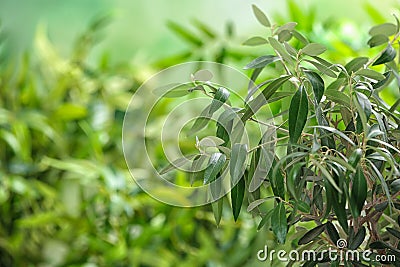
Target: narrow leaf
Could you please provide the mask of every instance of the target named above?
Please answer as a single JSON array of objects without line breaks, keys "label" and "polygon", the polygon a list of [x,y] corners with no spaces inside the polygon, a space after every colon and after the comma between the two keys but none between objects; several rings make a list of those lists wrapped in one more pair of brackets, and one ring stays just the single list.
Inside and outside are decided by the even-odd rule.
[{"label": "narrow leaf", "polygon": [[215,94],[209,109],[209,115],[211,115],[221,107],[228,99],[230,95],[229,91],[226,89],[222,87],[219,87]]},{"label": "narrow leaf", "polygon": [[270,28],[271,26],[270,22],[268,18],[263,11],[259,9],[256,5],[252,5],[253,12],[259,22],[266,27]]},{"label": "narrow leaf", "polygon": [[298,245],[303,245],[309,243],[323,233],[326,228],[326,225],[324,224],[317,226],[314,228],[305,233],[299,240],[298,243]]},{"label": "narrow leaf", "polygon": [[348,248],[351,250],[356,250],[363,242],[366,236],[366,230],[364,226],[362,226],[358,231],[356,235],[350,240],[349,239],[349,244]]},{"label": "narrow leaf", "polygon": [[273,232],[277,238],[279,243],[284,244],[286,240],[287,230],[288,225],[287,224],[286,211],[283,203],[281,202],[277,204],[277,205],[274,209],[272,215],[273,220],[271,220],[271,227]]},{"label": "narrow leaf", "polygon": [[334,244],[338,244],[337,243],[340,238],[339,234],[336,228],[333,223],[329,221],[329,222],[326,223],[326,228],[328,235]]},{"label": "narrow leaf", "polygon": [[307,94],[305,89],[303,85],[301,85],[293,97],[290,104],[289,113],[289,130],[290,142],[294,144],[296,143],[300,137],[305,125],[307,120],[308,110],[308,103]]},{"label": "narrow leaf", "polygon": [[237,221],[243,202],[243,200],[245,192],[245,181],[243,177],[239,181],[232,189],[231,194],[232,208],[234,220]]},{"label": "narrow leaf", "polygon": [[311,71],[308,71],[304,72],[306,76],[312,85],[313,90],[314,94],[317,104],[319,104],[324,94],[324,89],[325,87],[323,79],[316,73]]},{"label": "narrow leaf", "polygon": [[232,184],[236,184],[243,175],[246,166],[245,165],[247,154],[247,145],[245,144],[234,144],[232,148],[230,160],[230,172]]},{"label": "narrow leaf", "polygon": [[396,50],[389,44],[386,49],[385,49],[383,53],[372,65],[378,65],[386,63],[392,61],[396,56]]},{"label": "narrow leaf", "polygon": [[218,227],[220,223],[222,217],[223,205],[224,198],[220,198],[220,199],[216,201],[211,203],[212,208],[214,216],[215,221]]},{"label": "narrow leaf", "polygon": [[358,167],[355,174],[353,179],[353,183],[351,193],[350,207],[352,211],[353,217],[356,218],[360,216],[365,201],[367,196],[367,189],[368,191],[366,179],[362,170],[360,167]]},{"label": "narrow leaf", "polygon": [[317,56],[321,54],[326,51],[326,47],[320,44],[316,43],[309,43],[302,49],[300,51],[305,54],[311,56]]},{"label": "narrow leaf", "polygon": [[265,44],[269,43],[268,42],[266,39],[258,36],[254,36],[256,37],[252,37],[243,42],[242,45],[249,46],[257,46]]},{"label": "narrow leaf", "polygon": [[280,59],[279,57],[272,55],[265,55],[267,56],[262,56],[257,58],[245,66],[244,69],[249,69],[262,68],[268,65],[269,64],[274,62]]},{"label": "narrow leaf", "polygon": [[213,181],[224,166],[226,160],[226,156],[224,154],[220,153],[215,153],[213,154],[212,154],[209,160],[209,162],[204,174],[204,184],[206,184]]}]

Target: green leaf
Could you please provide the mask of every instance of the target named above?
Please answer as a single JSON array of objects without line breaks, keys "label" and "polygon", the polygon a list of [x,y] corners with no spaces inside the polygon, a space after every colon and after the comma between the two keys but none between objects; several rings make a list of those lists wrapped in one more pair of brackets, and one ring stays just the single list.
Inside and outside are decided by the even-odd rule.
[{"label": "green leaf", "polygon": [[207,106],[196,119],[190,130],[188,132],[188,136],[190,136],[198,132],[207,126],[208,123],[210,119],[209,110],[210,106]]},{"label": "green leaf", "polygon": [[317,226],[314,228],[305,233],[299,240],[298,243],[298,245],[303,245],[309,243],[323,233],[326,228],[326,225],[324,224]]},{"label": "green leaf", "polygon": [[173,31],[179,36],[183,39],[187,41],[187,42],[199,47],[203,45],[203,41],[197,37],[197,35],[191,32],[185,28],[174,22],[170,21],[167,22],[167,27]]},{"label": "green leaf", "polygon": [[286,81],[290,79],[291,76],[287,75],[285,75],[273,80],[267,85],[265,89],[263,89],[261,94],[260,94],[248,104],[243,115],[241,119],[244,123],[247,120],[257,112],[262,106],[266,104],[268,100]]},{"label": "green leaf", "polygon": [[324,94],[324,89],[325,87],[323,79],[316,73],[311,71],[305,71],[304,73],[312,85],[313,90],[314,94],[317,104],[319,104]]},{"label": "green leaf", "polygon": [[263,11],[260,10],[257,6],[253,4],[252,6],[253,12],[258,21],[263,25],[268,28],[272,27],[271,26],[270,22],[268,18]]},{"label": "green leaf", "polygon": [[354,176],[353,181],[351,192],[351,194],[350,207],[354,218],[356,218],[360,216],[365,200],[366,200],[368,187],[367,186],[367,182],[361,167],[358,167]]},{"label": "green leaf", "polygon": [[262,68],[268,65],[269,64],[274,62],[280,59],[279,57],[272,55],[265,55],[267,56],[262,56],[257,58],[245,66],[244,69],[249,69]]},{"label": "green leaf", "polygon": [[270,171],[272,165],[274,160],[274,142],[273,144],[275,132],[274,128],[269,128],[263,135],[259,143],[259,147],[256,152],[257,152],[257,158],[258,160],[255,167],[249,187],[249,192],[253,192],[258,189],[261,185],[263,181],[265,181],[266,177]]},{"label": "green leaf", "polygon": [[332,127],[327,126],[323,126],[319,125],[317,126],[311,126],[309,127],[316,128],[320,128],[328,131],[338,135],[344,139],[348,142],[353,146],[355,146],[354,142],[345,134],[342,132]]},{"label": "green leaf", "polygon": [[329,222],[326,223],[326,228],[328,235],[334,244],[338,244],[337,243],[340,238],[339,234],[336,228],[333,223],[329,221]]},{"label": "green leaf", "polygon": [[281,31],[278,35],[278,41],[282,43],[287,42],[292,38],[292,33],[289,31],[287,30],[283,30],[285,31]]},{"label": "green leaf", "polygon": [[233,184],[236,184],[239,179],[243,176],[246,165],[245,166],[247,154],[247,144],[234,144],[232,148],[230,160],[230,170],[231,180]]},{"label": "green leaf", "polygon": [[365,94],[358,92],[356,92],[357,99],[360,106],[362,110],[366,117],[366,119],[367,121],[370,117],[372,113],[372,105],[371,103]]},{"label": "green leaf", "polygon": [[334,71],[333,71],[328,67],[318,62],[311,60],[305,59],[305,61],[310,63],[316,67],[321,73],[333,78],[337,78],[337,76]]},{"label": "green leaf", "polygon": [[318,162],[317,161],[313,161],[314,165],[320,170],[323,176],[339,193],[342,193],[342,191],[339,187],[334,179],[327,169]]},{"label": "green leaf", "polygon": [[381,56],[372,64],[373,66],[383,64],[391,61],[395,59],[396,55],[396,50],[393,48],[391,44],[388,44],[387,48],[386,48]]},{"label": "green leaf", "polygon": [[390,36],[396,34],[397,30],[397,26],[395,24],[389,23],[382,23],[384,24],[377,25],[371,28],[369,32],[369,33],[371,36],[382,35],[389,37]]},{"label": "green leaf", "polygon": [[364,67],[365,63],[366,65],[369,59],[366,57],[358,57],[353,59],[348,63],[344,66],[349,75],[350,74],[353,72],[355,72],[360,69]]},{"label": "green leaf", "polygon": [[356,250],[363,242],[365,238],[366,234],[366,230],[364,226],[362,226],[358,231],[356,235],[350,240],[349,239],[349,244],[348,248],[351,250]]},{"label": "green leaf", "polygon": [[218,227],[220,223],[222,217],[223,205],[224,198],[220,198],[220,199],[216,201],[211,203],[212,208],[214,216],[215,221]]},{"label": "green leaf", "polygon": [[389,227],[385,229],[390,233],[390,234],[398,239],[400,239],[400,231],[397,230],[393,228],[389,228]]},{"label": "green leaf", "polygon": [[273,220],[271,220],[271,227],[273,232],[277,238],[279,243],[284,244],[286,240],[287,230],[288,225],[287,224],[286,211],[283,203],[281,202],[277,204],[277,205],[274,209],[272,215]]},{"label": "green leaf", "polygon": [[309,204],[307,202],[303,201],[299,200],[301,201],[299,201],[296,203],[299,210],[305,213],[309,213],[311,208]]},{"label": "green leaf", "polygon": [[252,37],[243,42],[242,45],[249,46],[257,46],[265,44],[269,43],[268,42],[266,39],[258,36],[254,36],[256,37]]},{"label": "green leaf", "polygon": [[193,83],[175,83],[160,87],[159,87],[153,90],[153,94],[157,96],[168,98],[172,98],[181,97],[186,95],[189,94],[194,87]]},{"label": "green leaf", "polygon": [[292,33],[295,38],[299,40],[299,41],[305,45],[309,44],[309,41],[299,32],[295,30],[294,29]]},{"label": "green leaf", "polygon": [[304,48],[300,50],[300,52],[310,56],[317,56],[325,52],[326,51],[326,47],[323,45],[316,43],[308,43]]},{"label": "green leaf", "polygon": [[193,160],[190,170],[189,178],[191,187],[197,179],[198,181],[204,177],[204,171],[207,166],[206,159],[209,158],[205,155],[197,155]]},{"label": "green leaf", "polygon": [[389,39],[386,35],[379,34],[374,36],[373,36],[369,39],[367,44],[372,48],[386,43],[390,40]]},{"label": "green leaf", "polygon": [[308,103],[307,94],[305,89],[303,85],[301,85],[293,97],[289,109],[289,129],[290,143],[296,144],[301,135],[307,120],[308,110]]},{"label": "green leaf", "polygon": [[258,231],[266,224],[273,214],[274,210],[275,209],[272,209],[268,211],[266,215],[264,215],[257,228]]},{"label": "green leaf", "polygon": [[382,74],[376,71],[369,69],[362,69],[358,71],[354,74],[369,78],[379,81],[385,79],[385,76]]},{"label": "green leaf", "polygon": [[226,156],[224,154],[220,153],[216,153],[212,154],[209,160],[207,168],[205,169],[204,178],[204,184],[206,184],[213,181],[224,166],[226,160]]},{"label": "green leaf", "polygon": [[281,56],[284,61],[290,64],[293,64],[293,59],[290,55],[286,50],[284,46],[274,38],[272,37],[268,37],[268,40],[270,44],[275,51]]},{"label": "green leaf", "polygon": [[232,209],[235,222],[236,221],[240,213],[241,208],[243,203],[243,200],[245,192],[245,179],[242,177],[239,181],[232,189],[231,193]]},{"label": "green leaf", "polygon": [[229,91],[226,89],[222,87],[219,87],[215,94],[209,109],[209,115],[211,115],[221,107],[228,99],[230,95]]},{"label": "green leaf", "polygon": [[299,162],[292,167],[287,177],[286,183],[288,191],[289,191],[294,198],[294,199],[298,200],[299,196],[299,193],[301,188],[299,188],[299,178],[301,171],[301,169],[304,164],[305,163]]},{"label": "green leaf", "polygon": [[328,89],[325,91],[325,95],[327,99],[334,102],[342,105],[348,107],[350,104],[350,100],[349,96],[342,92],[334,89]]},{"label": "green leaf", "polygon": [[274,195],[277,197],[279,197],[283,199],[285,198],[285,186],[284,177],[281,171],[277,171],[274,176],[271,171],[270,174],[271,174],[270,178],[269,176],[271,185]]}]

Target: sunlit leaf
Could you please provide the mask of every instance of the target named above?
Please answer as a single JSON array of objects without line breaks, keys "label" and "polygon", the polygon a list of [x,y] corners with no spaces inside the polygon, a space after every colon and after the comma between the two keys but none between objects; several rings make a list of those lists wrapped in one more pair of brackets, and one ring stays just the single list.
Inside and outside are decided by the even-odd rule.
[{"label": "sunlit leaf", "polygon": [[284,244],[286,240],[287,230],[287,223],[286,212],[284,204],[281,202],[277,204],[277,205],[274,209],[272,215],[273,220],[271,220],[271,227],[273,232],[277,238],[279,243]]},{"label": "sunlit leaf", "polygon": [[266,27],[270,28],[271,26],[270,22],[268,18],[263,11],[260,10],[256,5],[252,5],[253,12],[259,22]]}]

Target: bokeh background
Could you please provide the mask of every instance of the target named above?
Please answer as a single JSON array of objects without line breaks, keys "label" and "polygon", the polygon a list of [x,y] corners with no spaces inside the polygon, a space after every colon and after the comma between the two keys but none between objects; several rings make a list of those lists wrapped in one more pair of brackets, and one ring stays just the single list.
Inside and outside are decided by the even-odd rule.
[{"label": "bokeh background", "polygon": [[[276,23],[296,21],[300,31],[314,42],[320,42],[328,47],[326,58],[335,62],[335,55],[341,54],[341,60],[363,54],[374,53],[367,48],[368,30],[372,25],[394,20],[390,13],[399,13],[400,4],[398,0],[373,1],[355,0],[284,1],[258,0],[213,1],[143,0],[71,0],[67,1],[45,0],[1,0],[0,5],[1,34],[0,59],[0,266],[267,266],[280,266],[275,262],[259,263],[255,254],[267,244],[271,248],[279,248],[267,226],[257,229],[260,220],[243,211],[237,223],[226,208],[220,225],[215,225],[212,209],[208,206],[190,209],[170,207],[154,200],[139,189],[129,175],[122,152],[121,135],[123,116],[131,96],[140,85],[153,74],[166,67],[191,60],[213,60],[229,64],[240,69],[256,56],[265,53],[264,48],[245,47],[241,45],[248,37],[265,34],[251,12],[251,4],[257,4]],[[306,230],[305,225],[292,231],[285,249],[296,248],[296,239]],[[400,97],[397,89],[382,95],[390,104]],[[202,41],[199,45],[190,37],[177,34],[176,25],[189,30],[189,35]],[[157,162],[165,163],[161,148],[156,148],[151,155]],[[204,26],[213,33],[207,36]],[[160,109],[158,117],[166,116]],[[155,121],[152,127],[161,127]]]}]

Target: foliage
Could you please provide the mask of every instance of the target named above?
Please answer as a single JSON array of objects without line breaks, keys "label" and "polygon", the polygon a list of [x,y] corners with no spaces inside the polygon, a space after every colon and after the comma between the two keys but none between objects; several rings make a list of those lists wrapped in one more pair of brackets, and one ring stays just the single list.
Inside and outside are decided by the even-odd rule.
[{"label": "foliage", "polygon": [[[209,165],[203,174],[205,185],[228,171],[232,179],[238,179],[239,183],[235,183],[230,197],[234,220],[237,219],[242,206],[247,206],[248,211],[261,217],[259,228],[269,225],[279,243],[285,243],[291,228],[303,229],[304,222],[313,222],[314,226],[302,236],[297,237],[300,250],[313,248],[318,251],[337,246],[338,238],[347,240],[348,249],[371,248],[377,253],[396,254],[396,264],[400,263],[399,224],[396,219],[399,214],[400,153],[399,149],[400,131],[400,98],[390,104],[380,97],[387,91],[400,89],[399,62],[400,58],[397,52],[399,48],[400,24],[397,18],[395,23],[382,23],[370,29],[368,43],[375,56],[356,56],[343,65],[341,55],[336,55],[337,63],[332,63],[320,56],[327,50],[324,45],[311,42],[302,34],[296,30],[297,22],[291,22],[281,25],[272,24],[265,14],[254,5],[253,10],[257,19],[267,30],[269,34],[263,37],[257,36],[249,39],[243,44],[254,46],[269,46],[272,53],[258,57],[246,65],[245,69],[253,70],[251,78],[257,85],[249,85],[247,97],[242,106],[234,107],[237,117],[219,116],[215,134],[223,143],[216,147],[220,150],[207,153],[200,149],[199,153],[210,158]],[[269,153],[271,140],[265,143],[264,135],[256,146],[247,148],[241,140],[232,139],[237,133],[239,123],[256,124],[277,130],[277,138],[272,141],[276,153]],[[194,80],[193,86],[212,99],[209,107],[214,107],[213,112],[219,109],[228,111],[232,104],[228,99],[229,91],[222,100],[220,91],[229,90],[209,81]],[[262,120],[255,117],[269,107],[272,111],[271,116]],[[193,125],[191,132],[197,132],[208,126],[197,127],[201,116]],[[346,266],[362,266],[368,262],[348,261]],[[274,77],[267,79],[259,78],[262,72],[273,73]],[[307,262],[304,266],[314,266],[329,259],[313,262]],[[215,209],[215,217],[220,219],[220,209]],[[339,261],[330,263],[334,266],[339,266]],[[240,93],[241,88],[232,88]],[[189,94],[194,90],[188,90],[185,94]],[[274,207],[268,210],[272,202]]]},{"label": "foliage", "polygon": [[[0,266],[190,266],[212,264],[242,264],[255,253],[253,247],[261,247],[263,239],[255,233],[247,230],[243,224],[222,223],[219,229],[215,229],[211,210],[173,208],[154,201],[136,186],[131,178],[122,155],[121,134],[124,113],[132,94],[143,81],[140,73],[133,66],[123,65],[111,66],[106,56],[100,58],[98,63],[89,63],[87,57],[104,30],[108,18],[100,17],[91,23],[86,31],[76,39],[70,58],[60,56],[48,38],[44,27],[39,27],[35,40],[35,51],[20,60],[8,51],[3,49],[0,76]],[[228,258],[224,257],[224,253],[237,256]]]}]

